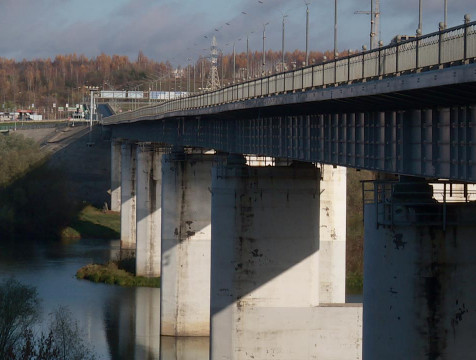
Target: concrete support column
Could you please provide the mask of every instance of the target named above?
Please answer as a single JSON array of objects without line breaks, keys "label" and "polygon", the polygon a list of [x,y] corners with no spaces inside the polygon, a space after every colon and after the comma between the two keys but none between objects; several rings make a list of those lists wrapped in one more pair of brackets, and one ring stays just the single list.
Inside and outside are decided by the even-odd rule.
[{"label": "concrete support column", "polygon": [[317,350],[314,344],[319,338],[319,333],[306,332],[315,316],[311,312],[319,303],[319,170],[310,165],[301,165],[294,167],[250,167],[238,164],[214,167],[212,181],[212,240],[211,297],[211,359],[246,359],[250,358],[303,359],[316,358]]},{"label": "concrete support column", "polygon": [[161,259],[161,178],[162,176],[161,163],[163,152],[147,144],[141,144],[137,147],[136,192],[137,205],[136,214],[137,219],[136,230],[137,241],[136,252],[136,274],[140,276],[152,277],[156,277],[160,276]]},{"label": "concrete support column", "polygon": [[136,246],[136,209],[135,180],[136,154],[136,144],[124,143],[121,146],[121,250],[135,250]]},{"label": "concrete support column", "polygon": [[121,208],[121,142],[113,140],[111,142],[111,210],[114,211],[119,212]]},{"label": "concrete support column", "polygon": [[394,360],[401,359],[470,359],[476,351],[474,336],[476,332],[476,283],[473,278],[476,271],[476,244],[474,235],[476,231],[476,206],[466,203],[448,204],[443,218],[443,205],[430,200],[423,206],[420,198],[413,195],[398,201],[365,205],[364,301],[363,358],[367,360],[380,359]]},{"label": "concrete support column", "polygon": [[211,169],[214,156],[210,155],[178,153],[174,152],[163,157],[162,170],[162,262],[161,285],[161,334],[168,336],[209,336],[210,320],[210,260],[211,226]]},{"label": "concrete support column", "polygon": [[322,303],[345,303],[346,258],[346,185],[347,171],[345,167],[334,167],[330,165],[324,165],[321,167],[320,200],[320,248],[319,252],[320,301]]}]

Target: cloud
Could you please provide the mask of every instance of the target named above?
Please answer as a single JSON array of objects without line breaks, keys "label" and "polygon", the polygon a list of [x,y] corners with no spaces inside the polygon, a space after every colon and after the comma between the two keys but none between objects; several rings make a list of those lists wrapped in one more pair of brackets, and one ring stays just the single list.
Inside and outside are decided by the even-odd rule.
[{"label": "cloud", "polygon": [[[0,5],[2,20],[0,27],[0,56],[20,59],[24,58],[51,57],[60,54],[76,52],[93,58],[101,53],[126,55],[134,59],[140,49],[149,57],[159,60],[169,60],[175,64],[184,64],[188,57],[197,58],[200,54],[207,55],[212,35],[216,35],[219,45],[226,52],[231,52],[232,42],[236,43],[237,51],[244,51],[248,33],[251,50],[261,50],[263,24],[269,22],[266,28],[266,47],[278,50],[281,46],[282,15],[286,13],[286,50],[305,49],[305,1],[291,0],[204,0],[200,2],[192,0],[52,0],[1,0]],[[368,0],[339,0],[338,48],[358,48],[369,41],[369,16],[353,14],[357,10],[367,10],[370,5]],[[413,34],[418,24],[418,2],[414,0],[381,0],[381,35],[386,44],[395,34]],[[310,39],[311,49],[325,50],[333,48],[334,1],[330,0],[311,0]],[[424,1],[423,28],[425,33],[437,30],[439,21],[443,21],[443,0]],[[473,0],[448,1],[449,26],[462,24],[464,12],[476,14],[476,5]]]}]

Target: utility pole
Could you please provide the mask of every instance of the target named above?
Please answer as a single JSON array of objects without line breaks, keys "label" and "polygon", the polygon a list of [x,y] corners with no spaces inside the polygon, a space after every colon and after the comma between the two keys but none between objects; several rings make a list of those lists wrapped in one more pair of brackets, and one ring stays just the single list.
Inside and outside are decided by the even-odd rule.
[{"label": "utility pole", "polygon": [[371,11],[355,11],[354,14],[363,14],[370,15],[370,50],[374,49],[378,47],[379,39],[379,32],[380,4],[380,0],[371,0]]}]

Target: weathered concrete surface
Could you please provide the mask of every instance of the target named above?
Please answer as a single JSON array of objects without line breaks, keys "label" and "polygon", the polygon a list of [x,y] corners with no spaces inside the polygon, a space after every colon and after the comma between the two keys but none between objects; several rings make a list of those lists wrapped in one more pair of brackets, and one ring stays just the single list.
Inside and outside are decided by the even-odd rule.
[{"label": "weathered concrete surface", "polygon": [[[303,360],[317,359],[322,360],[362,360],[362,304],[337,306],[333,304],[328,306],[308,307],[253,307],[247,306],[238,314],[234,312],[234,320],[238,325],[237,329],[221,327],[217,332],[213,326],[211,342],[211,360],[246,360],[250,359]],[[227,308],[216,315],[219,319],[233,316],[231,308]]]},{"label": "weathered concrete surface", "polygon": [[110,209],[119,213],[121,204],[121,142],[112,140],[111,143],[111,204]]},{"label": "weathered concrete surface", "polygon": [[209,337],[175,337],[165,336],[161,338],[161,359],[168,360],[204,360],[209,359]]},{"label": "weathered concrete surface", "polygon": [[124,143],[121,146],[121,249],[126,250],[136,250],[136,144]]},{"label": "weathered concrete surface", "polygon": [[346,187],[347,169],[344,167],[334,167],[330,165],[321,165],[320,202],[320,235],[319,239],[320,243],[319,256],[320,301],[326,303],[345,303],[346,250]]},{"label": "weathered concrete surface", "polygon": [[302,167],[273,167],[217,166],[213,171],[212,200],[211,338],[211,359],[217,359],[361,359],[361,309],[353,307],[319,308],[320,299],[319,272],[319,170],[310,165]]},{"label": "weathered concrete surface", "polygon": [[152,145],[141,144],[137,147],[136,160],[137,158],[136,177],[137,181],[136,186],[136,232],[136,275],[150,277],[156,277],[160,276],[161,261],[161,181],[162,173],[161,168],[162,152],[156,151]]},{"label": "weathered concrete surface", "polygon": [[[476,283],[473,278],[476,271],[476,257],[475,226],[476,206],[467,204],[448,204],[447,217],[449,221],[455,221],[460,225],[448,226],[445,232],[441,225],[426,225],[418,220],[414,206],[410,203],[406,205],[399,205],[394,214],[399,223],[389,227],[377,226],[375,203],[365,206],[364,290],[364,309],[363,354],[365,360],[382,359],[394,360],[407,359],[470,359],[476,351],[476,343],[474,335],[476,331]],[[423,210],[429,214],[439,205],[429,204]]]},{"label": "weathered concrete surface", "polygon": [[173,153],[164,156],[162,166],[162,259],[161,282],[161,334],[169,336],[208,336],[210,325],[210,260],[211,226],[211,171],[214,155],[187,154]]}]

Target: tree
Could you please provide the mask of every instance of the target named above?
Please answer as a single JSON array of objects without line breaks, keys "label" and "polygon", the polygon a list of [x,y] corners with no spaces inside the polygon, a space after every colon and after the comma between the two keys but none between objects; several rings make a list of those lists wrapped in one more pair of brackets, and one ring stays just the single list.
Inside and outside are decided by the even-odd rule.
[{"label": "tree", "polygon": [[31,327],[38,321],[40,312],[39,308],[40,302],[36,288],[22,284],[15,280],[9,279],[0,284],[0,360],[94,360],[95,357],[85,340],[77,322],[73,317],[71,311],[65,307],[58,307],[50,316],[48,336],[43,333],[35,337]]},{"label": "tree", "polygon": [[54,340],[55,345],[59,351],[59,355],[58,359],[65,360],[92,360],[95,358],[86,344],[83,339],[83,335],[76,320],[74,320],[71,311],[66,307],[61,306],[51,314],[50,332]]},{"label": "tree", "polygon": [[0,359],[6,359],[8,353],[16,351],[25,334],[38,319],[40,312],[40,301],[36,288],[26,285],[24,285],[13,279],[9,279],[0,284]]}]

